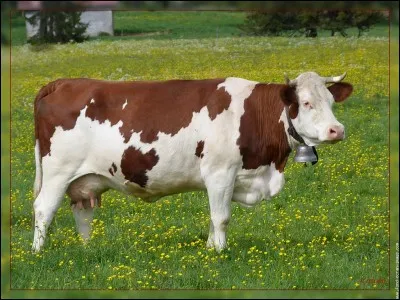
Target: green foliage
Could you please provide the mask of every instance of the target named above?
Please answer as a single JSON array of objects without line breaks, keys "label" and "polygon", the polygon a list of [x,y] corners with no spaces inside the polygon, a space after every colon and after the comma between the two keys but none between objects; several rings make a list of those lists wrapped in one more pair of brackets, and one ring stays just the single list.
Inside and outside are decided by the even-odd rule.
[{"label": "green foliage", "polygon": [[347,11],[327,11],[322,13],[320,18],[319,27],[322,29],[328,30],[331,32],[331,36],[334,36],[337,31],[343,36],[347,36],[346,29],[352,26],[352,20],[354,16],[354,13]]},{"label": "green foliage", "polygon": [[32,44],[55,43],[82,42],[87,39],[85,32],[88,26],[80,21],[81,13],[77,11],[73,12],[50,12],[43,10],[35,13],[30,17],[26,17],[26,20],[33,26],[39,25],[39,30],[35,35],[27,41]]},{"label": "green foliage", "polygon": [[282,36],[286,35],[291,36],[298,34],[308,37],[316,37],[318,34],[318,30],[329,30],[333,37],[337,31],[343,36],[347,36],[346,30],[351,27],[357,27],[359,37],[373,26],[385,20],[380,12],[360,12],[344,10],[340,11],[330,10],[319,12],[308,12],[304,11],[298,12],[258,12],[249,14],[244,23],[240,28],[245,32],[250,35]]},{"label": "green foliage", "polygon": [[311,12],[303,12],[299,14],[297,14],[293,17],[297,22],[297,29],[300,33],[305,35],[307,37],[316,37],[317,35],[317,29],[319,22],[319,15]]},{"label": "green foliage", "polygon": [[364,32],[368,31],[376,24],[384,21],[384,19],[381,13],[380,12],[372,11],[373,12],[366,13],[358,12],[354,13],[352,23],[358,30],[358,36],[360,37]]},{"label": "green foliage", "polygon": [[298,31],[300,22],[296,14],[291,12],[265,13],[256,12],[250,14],[246,19],[243,25],[240,25],[239,28],[245,32],[251,35],[262,36],[260,35],[273,36],[292,35]]}]

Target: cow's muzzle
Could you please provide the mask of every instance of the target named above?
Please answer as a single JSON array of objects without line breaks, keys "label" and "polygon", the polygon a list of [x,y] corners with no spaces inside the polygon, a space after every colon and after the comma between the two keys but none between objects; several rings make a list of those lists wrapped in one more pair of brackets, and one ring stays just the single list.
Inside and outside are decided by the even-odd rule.
[{"label": "cow's muzzle", "polygon": [[344,126],[340,125],[332,125],[334,126],[330,126],[327,130],[327,140],[331,142],[337,142],[343,140],[345,137],[345,133]]}]

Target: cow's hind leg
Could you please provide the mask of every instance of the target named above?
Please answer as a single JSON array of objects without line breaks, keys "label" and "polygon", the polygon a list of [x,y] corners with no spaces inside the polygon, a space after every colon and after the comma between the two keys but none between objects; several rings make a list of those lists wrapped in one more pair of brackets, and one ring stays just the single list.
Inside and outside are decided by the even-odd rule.
[{"label": "cow's hind leg", "polygon": [[35,200],[33,205],[35,218],[34,227],[34,237],[33,241],[32,250],[36,252],[40,250],[45,242],[46,232],[52,221],[55,214],[60,206],[64,196],[67,186],[67,179],[60,176],[55,176],[50,179],[43,181],[41,189],[38,195]]},{"label": "cow's hind leg", "polygon": [[78,231],[84,242],[86,243],[90,237],[91,225],[91,224],[93,220],[94,211],[93,207],[82,207],[82,208],[78,205],[74,205],[72,208],[77,228]]},{"label": "cow's hind leg", "polygon": [[97,195],[91,191],[87,194],[89,195],[89,199],[80,198],[76,202],[75,198],[72,205],[72,209],[76,223],[77,229],[84,242],[86,243],[90,237],[91,225],[93,220],[94,210],[95,205],[101,206],[101,194]]}]

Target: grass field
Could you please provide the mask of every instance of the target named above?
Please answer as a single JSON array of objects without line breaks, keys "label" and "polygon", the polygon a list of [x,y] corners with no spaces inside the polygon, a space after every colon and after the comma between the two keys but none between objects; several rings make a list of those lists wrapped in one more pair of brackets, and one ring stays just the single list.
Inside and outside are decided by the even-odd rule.
[{"label": "grass field", "polygon": [[[85,289],[335,289],[388,289],[388,191],[388,36],[355,38],[262,38],[230,36],[229,30],[222,28],[217,39],[213,30],[213,35],[195,35],[174,33],[169,39],[154,38],[93,40],[86,43],[48,46],[38,50],[27,45],[15,45],[12,49],[12,116],[11,201],[12,206],[11,287],[31,289]],[[40,87],[52,80],[62,77],[87,77],[115,80],[136,80],[195,79],[234,76],[265,82],[283,82],[284,71],[292,78],[310,69],[326,76],[349,72],[346,81],[354,84],[354,92],[348,101],[333,108],[338,120],[346,126],[347,139],[339,144],[319,147],[320,162],[311,168],[294,163],[291,156],[285,172],[286,185],[279,195],[253,209],[245,209],[233,203],[228,236],[229,249],[220,254],[205,248],[209,218],[208,201],[205,193],[186,193],[166,197],[154,204],[148,204],[115,192],[109,192],[104,195],[102,208],[95,210],[93,238],[86,247],[79,240],[67,197],[52,224],[44,252],[31,254],[34,164],[33,100]],[[167,18],[160,23],[172,26],[174,22]],[[226,23],[236,23],[234,17]]]}]

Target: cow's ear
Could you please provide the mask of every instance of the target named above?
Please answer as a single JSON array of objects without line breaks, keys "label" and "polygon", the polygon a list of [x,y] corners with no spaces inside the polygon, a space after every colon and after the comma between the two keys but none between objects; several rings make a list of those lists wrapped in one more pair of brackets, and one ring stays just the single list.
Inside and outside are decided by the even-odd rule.
[{"label": "cow's ear", "polygon": [[350,96],[353,90],[353,86],[351,84],[343,82],[339,82],[341,83],[336,83],[328,87],[329,92],[330,91],[334,98],[335,102],[341,102],[343,101]]},{"label": "cow's ear", "polygon": [[296,87],[285,85],[281,90],[280,96],[285,105],[289,106],[290,105],[298,102],[297,99],[296,91]]}]

